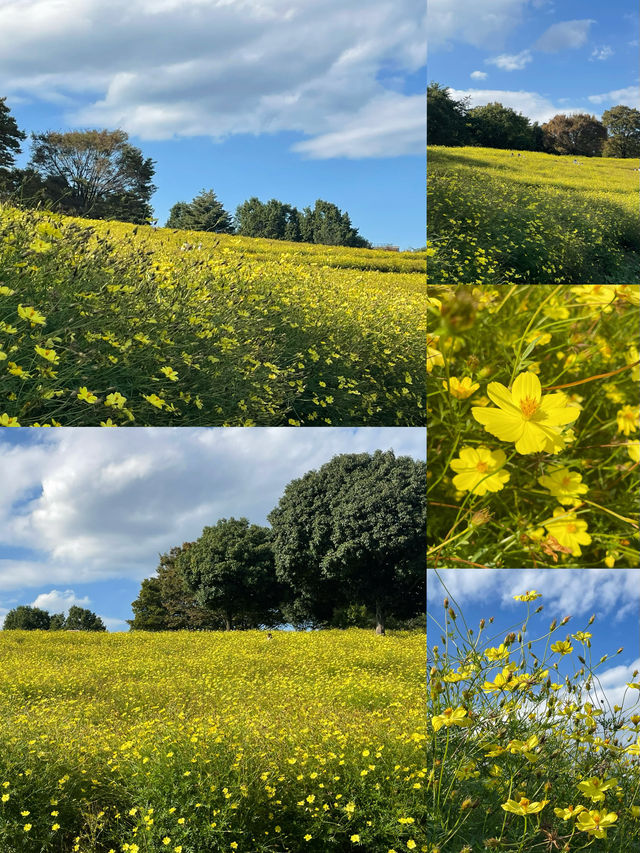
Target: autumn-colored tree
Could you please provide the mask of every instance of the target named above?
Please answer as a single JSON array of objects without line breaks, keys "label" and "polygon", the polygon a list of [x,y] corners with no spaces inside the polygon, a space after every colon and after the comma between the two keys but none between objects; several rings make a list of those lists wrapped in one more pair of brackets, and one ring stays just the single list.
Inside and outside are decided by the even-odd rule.
[{"label": "autumn-colored tree", "polygon": [[603,124],[593,116],[585,114],[571,115],[558,114],[548,122],[542,125],[546,150],[552,153],[563,155],[586,156],[600,156],[607,137],[607,130]]}]

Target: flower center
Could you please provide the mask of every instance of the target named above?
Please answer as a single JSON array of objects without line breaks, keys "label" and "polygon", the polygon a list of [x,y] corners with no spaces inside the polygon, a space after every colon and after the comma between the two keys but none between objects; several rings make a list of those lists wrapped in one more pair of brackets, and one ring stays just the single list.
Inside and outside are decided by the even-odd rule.
[{"label": "flower center", "polygon": [[484,473],[488,471],[489,469],[488,463],[481,461],[477,463],[476,468],[478,472]]},{"label": "flower center", "polygon": [[527,397],[520,400],[520,407],[523,414],[526,419],[529,419],[537,410],[539,405],[537,401],[532,398]]},{"label": "flower center", "polygon": [[575,533],[577,529],[577,527],[574,523],[570,523],[567,527],[567,531],[570,533]]},{"label": "flower center", "polygon": [[600,817],[598,814],[594,814],[593,816],[593,820],[596,825],[600,822]]},{"label": "flower center", "polygon": [[530,801],[526,798],[521,798],[519,805],[525,810],[527,809],[530,803]]},{"label": "flower center", "polygon": [[563,488],[567,488],[569,487],[571,482],[571,478],[567,475],[562,480],[562,484]]},{"label": "flower center", "polygon": [[451,708],[447,708],[446,710],[445,708],[444,714],[447,718],[451,716],[453,712],[453,709]]}]

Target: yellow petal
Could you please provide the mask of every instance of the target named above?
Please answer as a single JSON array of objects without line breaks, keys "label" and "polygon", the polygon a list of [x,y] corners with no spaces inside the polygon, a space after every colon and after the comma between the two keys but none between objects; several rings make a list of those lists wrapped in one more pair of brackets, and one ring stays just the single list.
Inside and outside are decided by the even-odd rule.
[{"label": "yellow petal", "polygon": [[517,441],[522,435],[524,428],[524,420],[519,416],[515,414],[515,408],[513,415],[509,414],[502,410],[490,409],[479,407],[472,407],[472,416],[487,429],[487,431],[504,441]]},{"label": "yellow petal", "polygon": [[512,399],[515,404],[519,406],[521,399],[529,398],[539,402],[541,398],[541,388],[540,381],[537,376],[529,371],[525,371],[515,379],[512,390]]},{"label": "yellow petal", "polygon": [[519,408],[514,405],[511,394],[505,386],[497,382],[491,382],[487,388],[487,393],[493,403],[505,411],[512,414],[520,414]]},{"label": "yellow petal", "polygon": [[538,427],[530,422],[523,423],[523,430],[521,436],[516,443],[516,449],[519,454],[526,454],[540,452],[544,447],[546,443],[546,436]]}]

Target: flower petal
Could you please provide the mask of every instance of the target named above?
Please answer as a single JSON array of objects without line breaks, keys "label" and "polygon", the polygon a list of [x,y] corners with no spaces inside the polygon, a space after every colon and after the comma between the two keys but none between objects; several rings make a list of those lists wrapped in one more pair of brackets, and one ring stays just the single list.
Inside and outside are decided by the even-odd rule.
[{"label": "flower petal", "polygon": [[537,425],[528,421],[524,423],[522,435],[516,443],[516,451],[521,454],[528,454],[542,451],[546,443],[547,439],[546,435],[541,431]]},{"label": "flower petal", "polygon": [[530,371],[525,371],[516,378],[513,385],[511,394],[514,404],[519,405],[521,400],[526,398],[534,400],[538,403],[541,399],[541,388],[540,381],[536,375]]},{"label": "flower petal", "polygon": [[491,382],[487,388],[487,393],[493,403],[506,412],[514,414],[521,414],[520,409],[514,404],[511,394],[505,386],[497,382]]},{"label": "flower petal", "polygon": [[490,409],[479,407],[472,407],[472,414],[475,419],[484,426],[487,431],[504,441],[516,441],[521,437],[525,423],[521,416],[516,415],[514,410],[513,416],[502,410]]}]

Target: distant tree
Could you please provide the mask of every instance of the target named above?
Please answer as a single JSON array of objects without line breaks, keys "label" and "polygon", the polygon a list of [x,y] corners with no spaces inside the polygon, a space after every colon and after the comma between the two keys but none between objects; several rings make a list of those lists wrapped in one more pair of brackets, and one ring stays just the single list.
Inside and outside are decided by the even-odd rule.
[{"label": "distant tree", "polygon": [[154,164],[150,158],[143,159],[141,151],[128,143],[128,136],[123,130],[87,130],[61,133],[51,131],[32,135],[32,152],[29,167],[38,173],[41,179],[55,181],[58,188],[58,196],[50,200],[58,209],[81,216],[141,223],[147,222],[152,214],[150,199],[156,188],[151,182],[154,172]]},{"label": "distant tree", "polygon": [[178,202],[171,208],[166,227],[187,230],[202,231],[220,233],[233,233],[234,229],[231,217],[217,198],[214,191],[203,189],[190,203]]},{"label": "distant tree", "polygon": [[66,621],[64,613],[57,613],[50,616],[50,622],[49,629],[52,631],[59,630],[63,630],[66,626]]},{"label": "distant tree", "polygon": [[295,241],[300,239],[299,213],[297,209],[276,199],[271,199],[263,204],[257,197],[253,197],[237,207],[235,217],[238,233],[244,236],[258,237],[270,239],[291,240]]},{"label": "distant tree", "polygon": [[73,605],[69,610],[64,626],[64,630],[106,631],[106,627],[100,617],[88,609]]},{"label": "distant tree", "polygon": [[218,521],[216,525],[205,527],[200,538],[178,557],[177,562],[199,604],[222,614],[226,630],[232,630],[239,620],[245,626],[277,624],[280,620],[278,609],[281,591],[276,580],[270,530],[251,523],[245,518],[237,519],[231,518]]},{"label": "distant tree", "polygon": [[286,612],[293,622],[330,623],[337,610],[354,604],[363,605],[374,614],[377,633],[384,633],[387,616],[409,618],[424,610],[425,582],[424,559],[424,534],[426,519],[425,483],[426,465],[407,456],[396,457],[392,451],[377,451],[373,454],[344,454],[335,457],[316,471],[311,471],[288,484],[278,505],[268,516],[272,528],[277,577],[291,588],[293,599]]},{"label": "distant tree", "polygon": [[371,244],[361,236],[351,223],[348,213],[341,211],[336,205],[318,198],[313,209],[306,207],[303,211],[300,224],[301,237],[303,241],[319,244],[370,248]]},{"label": "distant tree", "polygon": [[3,626],[4,630],[48,630],[50,626],[50,617],[48,612],[36,607],[21,605],[7,613],[5,617]]},{"label": "distant tree", "polygon": [[469,110],[470,130],[473,142],[483,147],[523,149],[532,149],[534,141],[533,129],[528,118],[512,109],[504,106],[500,103],[494,102],[482,106],[478,106]]},{"label": "distant tree", "polygon": [[131,620],[127,620],[131,630],[138,630],[155,631],[168,630],[168,614],[162,603],[160,581],[158,577],[143,579],[138,597],[131,605],[135,617]]},{"label": "distant tree", "polygon": [[160,555],[160,562],[157,570],[160,587],[161,602],[166,614],[166,630],[172,630],[189,629],[187,630],[201,629],[216,630],[224,627],[224,622],[221,615],[199,604],[179,567],[179,558],[188,551],[192,543],[186,542],[180,547],[172,547],[168,553]]},{"label": "distant tree", "polygon": [[618,105],[604,112],[602,116],[602,123],[608,129],[609,137],[602,152],[604,156],[624,158],[640,157],[640,110],[622,105]]},{"label": "distant tree", "polygon": [[582,114],[568,116],[563,114],[555,115],[549,122],[542,125],[542,129],[545,135],[545,147],[550,152],[563,155],[592,156],[600,156],[607,136],[607,131],[603,124],[593,116]]},{"label": "distant tree", "polygon": [[468,144],[469,140],[468,115],[468,97],[457,101],[451,96],[449,88],[434,82],[428,85],[427,94],[427,145],[459,146]]},{"label": "distant tree", "polygon": [[6,96],[0,99],[0,176],[4,170],[9,169],[14,165],[14,157],[21,152],[20,142],[27,138],[25,133],[19,129],[15,119],[11,114],[9,108],[6,104]]}]

